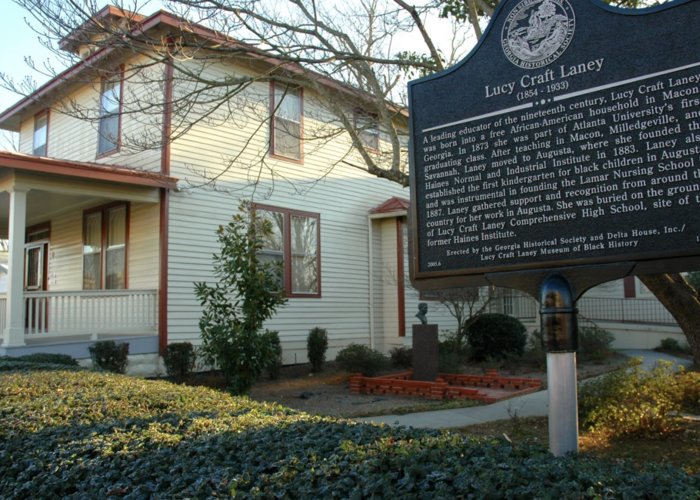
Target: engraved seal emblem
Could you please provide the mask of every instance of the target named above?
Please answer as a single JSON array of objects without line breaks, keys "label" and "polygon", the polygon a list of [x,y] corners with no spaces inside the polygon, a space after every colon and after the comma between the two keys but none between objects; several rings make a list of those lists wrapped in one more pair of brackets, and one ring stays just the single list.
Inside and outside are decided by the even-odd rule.
[{"label": "engraved seal emblem", "polygon": [[526,69],[540,68],[549,64],[558,58],[567,48],[573,37],[575,26],[575,17],[573,9],[567,0],[522,0],[513,9],[507,17],[502,30],[501,39],[502,48],[507,58],[516,66]]}]

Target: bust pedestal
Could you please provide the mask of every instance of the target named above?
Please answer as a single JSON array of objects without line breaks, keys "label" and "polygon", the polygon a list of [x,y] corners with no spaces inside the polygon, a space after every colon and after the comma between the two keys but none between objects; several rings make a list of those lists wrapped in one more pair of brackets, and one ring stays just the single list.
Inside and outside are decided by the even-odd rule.
[{"label": "bust pedestal", "polygon": [[412,329],[413,339],[412,359],[413,365],[413,380],[426,381],[435,381],[438,376],[438,361],[439,357],[438,348],[438,324],[420,325],[413,325]]}]

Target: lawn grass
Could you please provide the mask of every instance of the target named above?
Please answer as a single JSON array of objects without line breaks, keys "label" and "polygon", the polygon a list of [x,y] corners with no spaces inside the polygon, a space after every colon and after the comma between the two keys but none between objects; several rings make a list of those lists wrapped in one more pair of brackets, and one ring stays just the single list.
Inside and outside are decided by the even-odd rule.
[{"label": "lawn grass", "polygon": [[456,433],[376,426],[304,414],[273,404],[256,402],[210,389],[80,370],[35,370],[24,368],[0,372],[0,498],[208,498],[216,496],[310,498],[452,498],[459,497],[522,498],[655,497],[689,499],[700,489],[700,479],[677,468],[644,464],[643,468],[625,461],[608,461],[586,456],[553,458],[544,446],[530,442],[520,445],[501,437],[474,438]]}]

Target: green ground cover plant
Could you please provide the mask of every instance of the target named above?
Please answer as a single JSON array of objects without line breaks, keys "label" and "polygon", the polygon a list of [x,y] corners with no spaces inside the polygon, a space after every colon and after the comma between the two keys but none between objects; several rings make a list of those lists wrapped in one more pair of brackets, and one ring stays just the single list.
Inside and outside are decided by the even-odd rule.
[{"label": "green ground cover plant", "polygon": [[517,446],[505,439],[477,439],[454,433],[374,426],[342,420],[310,416],[274,404],[260,403],[214,390],[97,372],[25,370],[0,372],[0,498],[207,498],[215,496],[301,498],[456,498],[693,498],[700,487],[700,478],[671,467],[651,465],[640,468],[624,461],[603,461],[584,456],[555,458],[538,445]]}]

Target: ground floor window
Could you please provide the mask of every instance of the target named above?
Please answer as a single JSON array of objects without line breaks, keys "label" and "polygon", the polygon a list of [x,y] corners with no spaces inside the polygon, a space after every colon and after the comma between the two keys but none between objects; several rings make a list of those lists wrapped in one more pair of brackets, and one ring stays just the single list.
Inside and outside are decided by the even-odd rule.
[{"label": "ground floor window", "polygon": [[320,279],[320,218],[319,214],[262,205],[255,205],[256,216],[267,218],[272,224],[272,233],[265,238],[264,247],[260,255],[261,260],[266,261],[280,262],[283,269],[283,285],[287,296],[296,297],[320,297],[321,292]]},{"label": "ground floor window", "polygon": [[89,210],[84,213],[83,224],[83,289],[87,290],[102,289],[125,289],[127,285],[127,274],[126,267],[128,232],[128,203],[118,203]]}]

